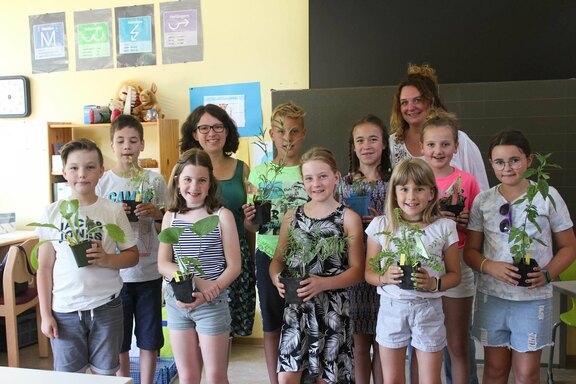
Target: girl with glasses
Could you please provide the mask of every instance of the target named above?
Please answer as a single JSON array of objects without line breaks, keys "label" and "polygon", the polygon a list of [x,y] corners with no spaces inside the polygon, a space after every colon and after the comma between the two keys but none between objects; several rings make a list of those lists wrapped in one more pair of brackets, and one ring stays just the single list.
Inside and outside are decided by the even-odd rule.
[{"label": "girl with glasses", "polygon": [[[468,237],[464,253],[465,261],[475,270],[480,272],[477,287],[472,335],[483,344],[485,360],[483,383],[506,383],[512,368],[517,383],[540,383],[540,360],[543,347],[551,345],[552,311],[552,287],[549,283],[574,261],[576,249],[576,242],[567,206],[557,190],[550,186],[549,193],[555,204],[538,194],[533,203],[538,209],[537,221],[542,233],[528,221],[526,230],[529,236],[541,239],[546,246],[535,241],[530,248],[530,253],[539,264],[527,278],[528,287],[518,286],[518,268],[514,266],[508,239],[511,228],[525,222],[527,201],[515,202],[525,198],[528,187],[533,182],[522,177],[533,161],[533,155],[528,141],[520,131],[504,131],[495,136],[490,143],[488,152],[494,172],[500,184],[479,194],[474,201],[468,226]],[[558,250],[553,254],[553,239]]]}]

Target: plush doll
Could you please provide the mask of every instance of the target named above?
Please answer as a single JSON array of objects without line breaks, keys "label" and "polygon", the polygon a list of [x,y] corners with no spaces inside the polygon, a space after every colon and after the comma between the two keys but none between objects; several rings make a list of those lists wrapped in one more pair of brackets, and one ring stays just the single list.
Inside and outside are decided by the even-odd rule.
[{"label": "plush doll", "polygon": [[109,107],[111,111],[111,120],[112,122],[116,119],[118,115],[122,114],[126,114],[128,115],[132,114],[132,109],[140,105],[139,94],[142,90],[141,86],[135,82],[131,81],[128,81],[123,83],[117,93],[118,97],[111,100]]},{"label": "plush doll", "polygon": [[[152,83],[150,89],[146,89],[140,92],[139,97],[140,105],[132,109],[132,114],[137,117],[141,121],[154,121],[158,118],[162,118],[161,110],[158,104],[156,95],[157,87],[155,83]],[[152,116],[147,112],[150,110],[154,110],[157,112]]]}]

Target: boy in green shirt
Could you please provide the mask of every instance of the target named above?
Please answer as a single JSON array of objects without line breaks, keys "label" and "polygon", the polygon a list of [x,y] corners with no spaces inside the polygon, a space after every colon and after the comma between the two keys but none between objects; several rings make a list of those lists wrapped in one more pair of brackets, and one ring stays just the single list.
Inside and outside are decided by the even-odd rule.
[{"label": "boy in green shirt", "polygon": [[284,301],[279,295],[269,276],[269,266],[278,242],[280,226],[285,213],[290,208],[304,204],[308,199],[302,180],[299,163],[301,155],[301,147],[306,135],[306,129],[304,123],[305,112],[299,107],[291,103],[284,103],[279,105],[272,111],[271,126],[269,133],[277,152],[275,157],[272,161],[253,168],[248,179],[250,186],[249,193],[255,194],[262,185],[262,175],[272,178],[273,171],[270,163],[283,164],[283,167],[274,179],[274,185],[273,192],[270,198],[272,206],[271,217],[271,222],[262,226],[252,223],[256,210],[253,205],[247,204],[243,206],[245,216],[244,225],[247,230],[257,233],[257,248],[255,254],[257,287],[263,324],[265,358],[269,377],[271,383],[278,383],[276,370],[278,358],[278,348],[281,328],[283,319]]}]

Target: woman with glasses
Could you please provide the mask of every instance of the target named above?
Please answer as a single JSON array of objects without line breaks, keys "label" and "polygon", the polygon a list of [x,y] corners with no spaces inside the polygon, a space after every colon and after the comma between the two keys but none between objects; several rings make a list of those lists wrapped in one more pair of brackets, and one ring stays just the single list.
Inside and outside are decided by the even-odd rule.
[{"label": "woman with glasses", "polygon": [[239,144],[239,134],[235,123],[225,110],[215,104],[208,104],[196,108],[188,117],[181,127],[180,153],[192,148],[202,148],[210,157],[213,165],[215,177],[220,181],[220,200],[224,207],[228,208],[234,214],[241,247],[242,266],[241,275],[228,287],[230,312],[232,320],[231,327],[231,336],[246,336],[251,335],[255,312],[255,268],[253,255],[254,235],[244,230],[242,207],[246,200],[246,183],[250,170],[245,163],[231,156],[237,151]]},{"label": "woman with glasses", "polygon": [[[504,131],[495,136],[490,143],[488,152],[493,170],[500,184],[479,194],[474,201],[468,226],[468,237],[464,253],[465,260],[474,270],[479,271],[472,335],[483,344],[485,360],[483,383],[507,383],[511,368],[517,383],[539,383],[541,354],[544,347],[551,345],[552,313],[552,287],[549,283],[571,264],[576,257],[576,242],[567,206],[555,188],[549,187],[549,199],[537,194],[533,202],[538,212],[535,218],[539,228],[526,219],[527,195],[528,186],[535,183],[523,177],[534,158],[528,141],[520,131]],[[540,239],[543,243],[535,242],[529,247],[530,255],[538,264],[528,276],[527,287],[520,286],[518,269],[513,263],[509,234],[526,223],[527,235]]]}]

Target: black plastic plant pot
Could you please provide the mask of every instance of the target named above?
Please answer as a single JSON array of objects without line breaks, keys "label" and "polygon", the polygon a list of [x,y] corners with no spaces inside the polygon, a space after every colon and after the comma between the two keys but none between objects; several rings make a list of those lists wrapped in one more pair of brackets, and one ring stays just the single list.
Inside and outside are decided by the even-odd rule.
[{"label": "black plastic plant pot", "polygon": [[71,246],[70,247],[73,253],[76,263],[79,268],[87,266],[90,264],[88,262],[89,260],[85,252],[92,247],[92,243],[90,240],[86,240],[78,244]]},{"label": "black plastic plant pot", "polygon": [[270,202],[254,202],[254,207],[255,205],[256,211],[255,216],[252,221],[254,224],[261,225],[268,224],[271,220],[271,209],[272,207]]},{"label": "black plastic plant pot", "polygon": [[123,203],[126,203],[130,208],[130,213],[127,213],[128,220],[131,222],[137,222],[138,220],[138,218],[135,213],[135,208],[136,210],[137,205],[141,203],[134,200],[123,200]]},{"label": "black plastic plant pot", "polygon": [[518,264],[514,264],[518,269],[517,274],[521,275],[520,279],[517,281],[519,282],[518,286],[524,287],[528,287],[532,284],[526,282],[527,279],[531,279],[528,277],[528,273],[530,273],[534,272],[534,268],[538,266],[538,264],[535,259],[530,259],[530,263],[526,265],[526,260],[523,258]]},{"label": "black plastic plant pot", "polygon": [[454,205],[441,205],[440,208],[443,211],[448,211],[452,213],[456,216],[458,216],[464,209],[464,205],[462,204],[456,204]]},{"label": "black plastic plant pot", "polygon": [[297,293],[297,289],[301,288],[300,282],[308,277],[288,277],[280,276],[279,279],[282,284],[284,284],[285,294],[284,300],[288,304],[303,304],[303,298],[299,297]]},{"label": "black plastic plant pot", "polygon": [[176,299],[184,303],[192,303],[197,299],[191,295],[195,290],[195,285],[192,274],[185,277],[181,277],[179,282],[173,279],[169,282],[172,288]]},{"label": "black plastic plant pot", "polygon": [[412,279],[412,274],[417,272],[420,268],[421,264],[418,262],[415,266],[409,265],[399,265],[403,272],[403,276],[401,277],[401,281],[399,285],[400,288],[406,290],[415,290],[415,283]]}]

